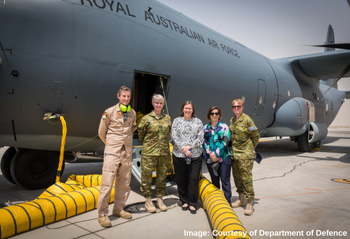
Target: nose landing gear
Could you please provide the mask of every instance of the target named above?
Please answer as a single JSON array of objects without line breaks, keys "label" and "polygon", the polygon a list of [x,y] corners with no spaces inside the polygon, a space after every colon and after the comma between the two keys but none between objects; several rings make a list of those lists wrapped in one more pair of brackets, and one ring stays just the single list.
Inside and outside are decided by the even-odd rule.
[{"label": "nose landing gear", "polygon": [[315,132],[311,125],[310,126],[309,124],[308,129],[305,133],[301,135],[296,137],[295,140],[297,143],[299,151],[304,152],[309,152],[313,150],[314,148],[319,147],[320,147],[321,143],[321,141],[313,142],[315,143],[310,143],[310,141],[312,141],[315,136]]}]

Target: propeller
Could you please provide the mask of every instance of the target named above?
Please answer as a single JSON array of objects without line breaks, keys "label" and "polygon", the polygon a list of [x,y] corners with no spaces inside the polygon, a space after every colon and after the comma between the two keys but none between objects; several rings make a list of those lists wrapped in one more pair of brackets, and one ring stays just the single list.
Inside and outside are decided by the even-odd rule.
[{"label": "propeller", "polygon": [[339,80],[346,74],[350,71],[350,62],[347,66],[341,73],[337,79],[324,94],[326,94]]},{"label": "propeller", "polygon": [[334,43],[330,44],[316,45],[310,45],[308,46],[319,47],[325,47],[334,48],[343,49],[350,50],[350,43],[341,43],[333,44]]}]

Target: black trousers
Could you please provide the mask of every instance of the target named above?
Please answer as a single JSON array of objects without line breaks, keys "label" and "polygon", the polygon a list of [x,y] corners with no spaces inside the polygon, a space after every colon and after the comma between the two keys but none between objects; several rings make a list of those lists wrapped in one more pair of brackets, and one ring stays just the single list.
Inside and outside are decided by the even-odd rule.
[{"label": "black trousers", "polygon": [[213,170],[212,165],[213,163],[207,165],[208,170],[211,177],[211,180],[214,185],[219,189],[220,189],[220,179],[225,197],[229,204],[231,203],[231,198],[232,196],[230,179],[231,175],[231,168],[232,160],[230,155],[228,155],[224,160],[223,162],[219,163],[218,176],[215,176]]},{"label": "black trousers", "polygon": [[174,164],[175,174],[178,190],[180,200],[183,204],[187,203],[188,205],[196,207],[198,202],[198,197],[199,177],[201,169],[202,159],[202,155],[196,158],[191,158],[191,164],[187,165],[184,158],[177,158],[173,153],[173,160]]}]

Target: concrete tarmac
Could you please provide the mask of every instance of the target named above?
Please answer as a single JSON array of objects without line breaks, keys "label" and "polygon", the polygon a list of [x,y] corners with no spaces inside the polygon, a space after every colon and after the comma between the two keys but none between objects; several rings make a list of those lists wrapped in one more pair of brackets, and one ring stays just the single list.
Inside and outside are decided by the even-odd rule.
[{"label": "concrete tarmac", "polygon": [[[350,197],[350,129],[329,129],[328,137],[323,141],[321,150],[308,153],[302,153],[297,150],[297,145],[286,138],[262,138],[257,148],[263,159],[260,164],[255,163],[253,170],[254,184],[256,197],[253,216],[244,216],[244,208],[233,209],[252,238],[350,238],[350,210],[348,204]],[[101,228],[97,221],[97,209],[70,218],[25,232],[12,237],[17,239],[40,238],[60,239],[71,238],[93,239],[110,238],[213,238],[213,232],[206,212],[201,206],[194,216],[189,211],[183,212],[178,202],[177,186],[168,187],[165,202],[169,211],[150,214],[144,211],[143,204],[144,199],[140,191],[138,182],[132,177],[131,186],[131,193],[127,203],[127,209],[132,211],[133,219],[127,220],[110,216],[113,226],[109,228]],[[45,190],[28,191],[11,184],[0,174],[0,203],[29,201],[34,199]],[[64,182],[72,174],[101,174],[102,162],[79,162],[73,163],[67,163],[61,181]],[[237,199],[236,187],[231,176],[233,201]],[[202,173],[210,180],[206,167],[203,162]],[[6,148],[0,148],[1,157]],[[110,215],[112,211],[112,205],[110,205]]]}]

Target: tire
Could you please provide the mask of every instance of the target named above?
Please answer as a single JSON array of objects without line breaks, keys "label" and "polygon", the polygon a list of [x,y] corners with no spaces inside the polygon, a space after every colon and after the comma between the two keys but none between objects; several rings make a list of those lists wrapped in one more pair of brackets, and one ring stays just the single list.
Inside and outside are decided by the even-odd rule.
[{"label": "tire", "polygon": [[12,177],[17,184],[18,185],[26,189],[33,190],[39,189],[46,188],[50,186],[55,183],[57,171],[59,160],[59,152],[38,150],[20,149],[14,157],[11,163],[10,169]]},{"label": "tire", "polygon": [[1,162],[1,170],[2,174],[10,183],[15,184],[16,184],[13,178],[12,178],[10,169],[12,160],[15,155],[17,152],[15,148],[13,147],[9,147],[5,152],[2,157]]},{"label": "tire", "polygon": [[313,143],[309,143],[309,131],[306,131],[305,133],[301,135],[296,137],[296,139],[299,151],[304,152],[308,152],[312,151],[313,147]]}]

